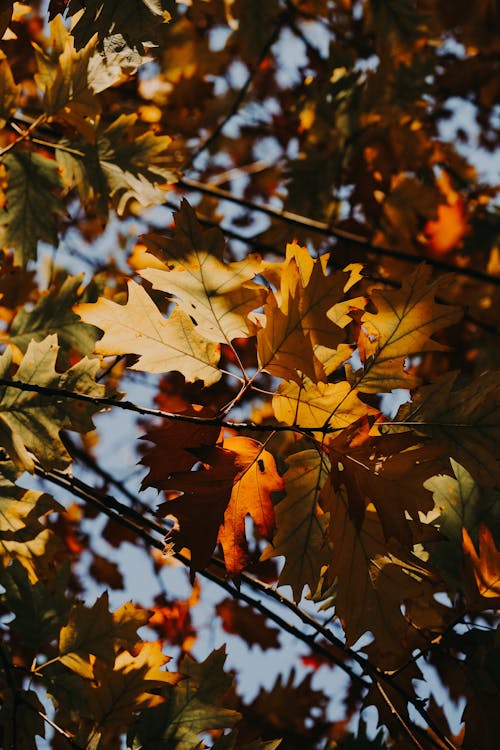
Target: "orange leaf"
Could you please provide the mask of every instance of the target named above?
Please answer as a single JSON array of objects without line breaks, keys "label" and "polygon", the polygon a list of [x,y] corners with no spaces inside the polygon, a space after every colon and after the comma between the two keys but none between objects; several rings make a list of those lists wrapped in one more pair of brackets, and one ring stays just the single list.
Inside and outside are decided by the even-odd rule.
[{"label": "orange leaf", "polygon": [[244,467],[232,490],[230,501],[224,516],[224,523],[219,532],[219,542],[222,544],[227,571],[238,574],[245,566],[248,558],[248,548],[245,532],[245,517],[250,514],[261,535],[267,539],[271,538],[274,527],[274,511],[271,494],[282,490],[284,486],[283,478],[278,474],[273,456],[257,441],[244,437],[235,437],[224,440],[224,447],[235,452],[239,466]]},{"label": "orange leaf", "polygon": [[491,606],[495,605],[492,600],[496,599],[500,601],[500,551],[497,550],[491,531],[485,526],[481,525],[479,532],[479,557],[473,543],[466,529],[463,527],[462,534],[463,539],[462,544],[464,552],[472,567],[475,581],[479,595],[490,600]]}]

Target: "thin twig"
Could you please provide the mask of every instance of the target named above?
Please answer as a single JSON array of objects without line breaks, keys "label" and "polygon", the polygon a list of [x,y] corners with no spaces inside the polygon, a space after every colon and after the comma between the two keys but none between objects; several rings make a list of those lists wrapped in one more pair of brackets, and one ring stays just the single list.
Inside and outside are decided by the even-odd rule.
[{"label": "thin twig", "polygon": [[225,127],[237,114],[251,86],[260,65],[266,57],[279,35],[280,29],[279,25],[273,29],[273,30],[264,45],[255,63],[249,67],[249,72],[245,82],[237,94],[229,110],[211,134],[194,150],[187,161],[183,166],[183,170],[186,171],[191,167],[198,156],[213,145],[217,140]]},{"label": "thin twig", "polygon": [[[412,705],[440,741],[441,746],[431,736],[429,739],[435,747],[441,747],[443,743],[450,750],[456,750],[455,746],[441,731],[418,700],[409,695],[390,676],[379,670],[365,658],[349,648],[327,628],[323,626],[293,603],[265,584],[250,576],[242,575],[242,581],[250,586],[273,598],[288,609],[305,624],[310,625],[315,631],[315,636],[309,636],[283,619],[259,600],[247,594],[208,570],[198,571],[201,576],[215,583],[236,599],[243,601],[258,610],[284,630],[303,642],[312,650],[338,666],[354,680],[362,683],[367,688],[369,684],[343,660],[337,658],[330,650],[313,640],[317,634],[321,634],[334,646],[342,651],[349,659],[354,660],[375,683],[383,683],[396,692],[407,702]],[[36,466],[36,473],[41,477],[63,488],[91,504],[117,523],[130,529],[148,545],[164,551],[164,542],[156,539],[143,527],[152,527],[164,535],[165,529],[158,524],[147,519],[108,495],[103,498],[96,496],[94,489],[82,481],[56,470],[48,471]],[[173,553],[173,557],[189,567],[191,562],[180,553]],[[217,561],[217,567],[223,566],[222,561]]]},{"label": "thin twig", "polygon": [[374,253],[413,264],[419,264],[423,261],[437,269],[500,286],[500,277],[472,268],[465,268],[430,257],[424,258],[407,254],[401,251],[375,244],[367,237],[339,228],[332,227],[325,222],[308,218],[304,216],[285,210],[279,210],[264,204],[257,204],[244,198],[235,196],[230,192],[206,183],[184,177],[177,182],[177,186],[189,192],[195,191],[221,199],[239,205],[252,211],[257,211],[290,224],[311,230],[327,236],[348,241],[364,247]]}]

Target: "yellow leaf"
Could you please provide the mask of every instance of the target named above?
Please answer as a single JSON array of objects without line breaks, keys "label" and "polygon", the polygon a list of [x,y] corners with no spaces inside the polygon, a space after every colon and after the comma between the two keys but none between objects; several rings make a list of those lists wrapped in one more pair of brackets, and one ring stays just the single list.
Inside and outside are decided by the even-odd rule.
[{"label": "yellow leaf", "polygon": [[131,368],[155,373],[173,371],[180,371],[188,381],[203,380],[207,386],[220,379],[221,373],[217,367],[219,359],[219,347],[201,337],[189,317],[176,307],[168,319],[164,318],[145,290],[133,281],[129,281],[129,296],[126,305],[119,305],[101,297],[96,304],[82,304],[75,306],[74,310],[84,320],[102,329],[106,335],[97,343],[95,351],[104,355],[137,354],[141,359]]},{"label": "yellow leaf", "polygon": [[412,388],[419,384],[419,378],[405,369],[405,359],[424,352],[447,350],[447,348],[431,338],[433,333],[458,321],[462,314],[458,308],[435,302],[435,295],[441,286],[441,282],[428,283],[431,269],[422,265],[408,278],[404,279],[400,290],[375,289],[370,296],[377,309],[377,313],[365,312],[362,317],[362,325],[368,335],[365,338],[363,356],[364,370],[357,375],[356,384],[359,390],[367,393],[388,392],[396,388]]},{"label": "yellow leaf", "polygon": [[[262,273],[276,286],[276,293],[270,292],[264,310],[265,315],[262,329],[257,334],[258,355],[261,368],[276,376],[300,382],[302,373],[315,382],[326,380],[325,368],[315,352],[318,347],[334,350],[344,339],[345,335],[341,327],[331,319],[336,316],[335,309],[342,299],[347,278],[344,273],[326,274],[327,255],[315,261],[306,248],[293,244],[287,246],[286,260],[281,264],[267,264]],[[344,318],[345,308],[338,315],[344,326],[349,320]]]},{"label": "yellow leaf", "polygon": [[281,383],[272,402],[275,415],[278,420],[290,425],[296,424],[308,428],[316,428],[329,427],[337,429],[345,428],[363,416],[371,414],[376,416],[379,411],[359,400],[358,391],[344,381],[336,383],[314,383],[305,378],[301,385],[294,382]]}]

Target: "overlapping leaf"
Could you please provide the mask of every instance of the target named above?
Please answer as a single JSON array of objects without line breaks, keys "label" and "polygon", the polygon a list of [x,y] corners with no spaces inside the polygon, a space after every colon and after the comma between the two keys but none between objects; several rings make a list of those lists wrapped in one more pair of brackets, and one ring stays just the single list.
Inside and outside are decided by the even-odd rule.
[{"label": "overlapping leaf", "polygon": [[[5,384],[0,387],[0,400],[2,408],[0,415],[0,442],[18,468],[32,471],[34,466],[32,453],[45,468],[64,468],[72,461],[62,442],[59,433],[63,428],[85,433],[91,431],[94,427],[91,416],[100,410],[100,406],[91,402],[74,402],[69,410],[67,400],[28,391]],[[83,359],[66,372],[58,373],[55,368],[58,351],[57,335],[50,335],[39,343],[31,341],[13,379],[21,385],[26,384],[64,390],[101,398],[106,394],[106,387],[98,384],[95,379],[99,365],[97,360]],[[8,348],[0,358],[0,377],[7,380],[11,378],[11,352]]]},{"label": "overlapping leaf", "polygon": [[105,334],[96,347],[96,352],[103,355],[124,354],[130,353],[139,355],[139,361],[131,368],[155,372],[179,371],[189,380],[203,380],[207,386],[220,379],[221,373],[217,366],[219,359],[219,346],[201,337],[188,315],[176,308],[168,319],[163,316],[145,290],[131,280],[128,287],[128,300],[126,305],[118,305],[103,297],[96,304],[81,304],[75,307],[75,312],[86,322],[101,328]]},{"label": "overlapping leaf", "polygon": [[91,143],[81,140],[63,141],[64,148],[58,150],[56,156],[65,185],[77,188],[83,204],[96,210],[101,218],[108,219],[108,198],[120,216],[124,213],[130,201],[137,201],[142,208],[161,203],[165,200],[165,189],[167,185],[176,181],[176,173],[169,150],[171,140],[169,136],[157,135],[150,131],[142,132],[137,126],[137,114],[122,114],[107,128],[94,128]]},{"label": "overlapping leaf", "polygon": [[179,668],[184,679],[166,693],[169,701],[143,714],[129,736],[129,741],[133,747],[154,748],[162,745],[181,750],[194,750],[201,747],[199,734],[214,729],[230,728],[240,719],[240,713],[224,706],[224,697],[231,685],[233,679],[223,671],[226,656],[223,647],[209,655],[205,661],[198,663],[186,655],[180,663]]},{"label": "overlapping leaf", "polygon": [[359,391],[344,381],[336,383],[315,383],[304,377],[301,383],[289,382],[280,384],[272,401],[273,408],[276,418],[280,421],[290,425],[298,425],[302,427],[319,429],[328,427],[337,430],[347,427],[365,415],[377,415],[379,411],[361,401],[359,397]]},{"label": "overlapping leaf", "polygon": [[410,614],[404,615],[402,609],[405,604],[422,600],[422,611],[429,619],[428,625],[444,627],[443,621],[439,622],[439,616],[433,598],[435,592],[432,575],[426,566],[397,543],[387,543],[379,518],[374,511],[367,510],[360,527],[349,513],[349,503],[343,490],[335,491],[331,483],[327,481],[321,496],[322,507],[329,515],[329,529],[328,538],[332,548],[330,564],[326,585],[336,580],[335,611],[345,630],[347,644],[353,644],[367,630],[371,631],[375,639],[369,650],[383,669],[394,669],[407,659],[415,647],[424,647],[427,642],[424,633],[420,630],[426,623],[421,621],[413,623]]},{"label": "overlapping leaf", "polygon": [[430,385],[420,388],[413,396],[412,402],[402,405],[396,418],[403,423],[412,423],[421,432],[445,443],[453,457],[465,467],[480,484],[490,487],[500,487],[500,461],[496,447],[500,441],[500,391],[497,372],[486,372],[479,378],[463,388],[455,388],[458,373],[450,373],[443,376]]},{"label": "overlapping leaf", "polygon": [[25,489],[15,483],[18,473],[11,462],[3,461],[0,464],[0,564],[5,567],[14,559],[21,563],[26,569],[33,584],[46,572],[53,561],[54,554],[60,545],[54,534],[41,523],[39,519],[48,514],[63,509],[50,495],[31,489]]},{"label": "overlapping leaf", "polygon": [[317,348],[334,350],[344,339],[344,332],[329,314],[342,299],[344,290],[349,278],[347,274],[338,272],[330,276],[326,274],[327,255],[314,262],[306,249],[294,244],[287,246],[287,255],[284,264],[262,272],[276,284],[276,293],[270,292],[264,307],[263,326],[257,336],[259,361],[261,368],[279,377],[300,382],[301,372],[314,382],[326,380],[325,368],[316,354]]},{"label": "overlapping leaf", "polygon": [[[254,328],[248,318],[250,312],[261,306],[265,295],[264,288],[252,281],[260,269],[260,258],[251,256],[245,261],[226,263],[222,257],[223,246],[220,242],[218,234],[211,233],[204,239],[191,208],[184,202],[180,212],[175,215],[178,226],[179,244],[175,235],[174,240],[164,242],[163,248],[155,243],[155,254],[165,263],[166,269],[148,268],[140,270],[140,275],[151,283],[153,287],[176,297],[180,308],[195,320],[199,334],[212,342],[229,343],[234,339],[252,335]],[[143,240],[148,243],[147,235]]]},{"label": "overlapping leaf", "polygon": [[0,244],[14,247],[14,256],[17,264],[24,265],[36,256],[38,241],[42,240],[54,246],[58,245],[58,236],[55,221],[56,216],[65,213],[65,209],[58,195],[62,190],[63,186],[54,160],[40,154],[18,150],[5,156],[4,161],[8,174],[8,186],[5,194],[6,205],[0,212]]},{"label": "overlapping leaf", "polygon": [[262,559],[283,555],[286,560],[278,581],[283,585],[291,585],[295,600],[300,600],[304,586],[309,586],[311,592],[315,592],[320,579],[322,567],[328,563],[330,554],[326,536],[327,519],[318,502],[320,493],[327,478],[329,470],[328,458],[315,450],[307,450],[292,455],[287,461],[288,467],[284,476],[285,486],[285,496],[277,505],[275,509],[277,531],[272,544],[265,549]]},{"label": "overlapping leaf", "polygon": [[443,350],[447,348],[431,338],[435,332],[458,321],[461,316],[460,309],[435,302],[435,296],[443,282],[429,283],[430,269],[421,265],[411,276],[404,280],[400,290],[373,290],[371,297],[377,309],[377,313],[365,312],[362,317],[362,324],[368,335],[363,337],[361,350],[364,369],[355,375],[355,381],[359,390],[367,393],[388,392],[396,388],[413,388],[420,382],[416,375],[404,368],[407,358],[426,352]]},{"label": "overlapping leaf", "polygon": [[95,343],[98,337],[98,332],[95,327],[83,323],[72,310],[72,306],[80,300],[83,274],[68,277],[59,285],[55,286],[46,293],[40,296],[36,304],[31,308],[25,307],[20,310],[13,319],[9,333],[9,342],[14,345],[24,354],[31,340],[39,342],[49,335],[57,334],[60,345],[67,351],[73,350],[83,355],[88,355],[93,351]]}]

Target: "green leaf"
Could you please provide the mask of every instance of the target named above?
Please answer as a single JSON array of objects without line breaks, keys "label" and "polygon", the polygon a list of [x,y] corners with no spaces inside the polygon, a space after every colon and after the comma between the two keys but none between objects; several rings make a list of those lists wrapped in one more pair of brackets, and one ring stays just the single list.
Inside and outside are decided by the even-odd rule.
[{"label": "green leaf", "polygon": [[83,355],[92,353],[100,332],[93,326],[83,323],[79,317],[72,311],[72,306],[81,300],[81,289],[83,278],[83,273],[73,277],[69,276],[62,283],[58,283],[40,297],[34,307],[21,309],[14,318],[10,330],[10,342],[25,353],[31,340],[39,342],[51,334],[57,334],[60,344],[68,351],[73,350]]},{"label": "green leaf", "polygon": [[432,522],[439,528],[445,539],[426,543],[426,548],[429,552],[431,562],[438,567],[448,583],[455,590],[459,588],[463,570],[464,556],[462,549],[462,529],[466,529],[475,546],[478,547],[478,534],[481,523],[485,523],[492,532],[498,547],[500,544],[500,494],[488,488],[479,487],[467,470],[451,458],[451,463],[455,479],[446,475],[438,475],[428,479],[423,486],[434,493],[435,510],[440,515]]},{"label": "green leaf", "polygon": [[[45,468],[65,468],[72,460],[58,434],[63,428],[83,433],[91,431],[94,427],[91,417],[102,408],[96,403],[74,401],[69,403],[67,398],[61,399],[7,385],[0,385],[0,442],[16,465],[21,469],[33,471],[34,463],[30,451]],[[31,342],[13,380],[20,383],[60,389],[101,398],[106,394],[106,387],[96,383],[95,379],[99,364],[98,360],[83,359],[61,375],[55,371],[58,348],[56,335],[51,335],[39,343]],[[12,356],[8,348],[0,358],[0,378],[10,379]]]},{"label": "green leaf", "polygon": [[318,503],[318,496],[327,478],[329,470],[329,459],[314,450],[307,450],[293,455],[287,460],[288,468],[284,476],[285,484],[285,497],[275,506],[275,519],[277,531],[272,544],[267,547],[262,556],[263,560],[282,555],[286,558],[279,580],[280,585],[291,585],[296,602],[300,600],[304,586],[308,585],[312,593],[316,590],[320,578],[322,566],[328,563],[330,553],[326,538],[327,520]]},{"label": "green leaf", "polygon": [[65,212],[65,208],[55,192],[63,188],[55,161],[44,156],[26,151],[15,151],[7,154],[3,159],[8,171],[8,186],[6,192],[6,208],[0,212],[0,244],[14,247],[14,255],[16,263],[25,266],[30,259],[35,259],[38,241],[42,240],[54,246],[58,245],[58,235],[54,217]]}]

